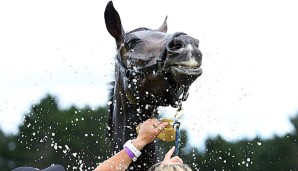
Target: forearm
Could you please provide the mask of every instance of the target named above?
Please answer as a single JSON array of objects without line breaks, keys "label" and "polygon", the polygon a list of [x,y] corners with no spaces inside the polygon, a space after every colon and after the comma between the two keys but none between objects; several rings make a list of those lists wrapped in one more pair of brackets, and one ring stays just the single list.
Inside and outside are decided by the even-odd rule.
[{"label": "forearm", "polygon": [[94,171],[124,171],[129,166],[132,161],[132,160],[127,154],[124,149],[123,149],[115,155],[110,158],[109,159],[105,161],[97,167]]},{"label": "forearm", "polygon": [[[132,161],[132,160],[123,148],[122,150],[110,158],[105,161],[97,167],[94,171],[123,171],[128,168],[128,167]],[[140,150],[144,147],[146,143],[139,139],[135,139],[132,143],[138,150]]]},{"label": "forearm", "polygon": [[[156,137],[168,124],[167,122],[162,122],[164,123],[159,124],[159,121],[156,119],[148,119],[143,123],[141,124],[138,137],[131,142],[126,142],[128,143],[125,149],[123,149],[119,152],[98,166],[94,171],[123,171],[128,168],[128,167],[132,161],[136,159],[140,154],[140,150],[144,148],[147,144],[153,141]],[[126,151],[128,147],[129,151]]]}]

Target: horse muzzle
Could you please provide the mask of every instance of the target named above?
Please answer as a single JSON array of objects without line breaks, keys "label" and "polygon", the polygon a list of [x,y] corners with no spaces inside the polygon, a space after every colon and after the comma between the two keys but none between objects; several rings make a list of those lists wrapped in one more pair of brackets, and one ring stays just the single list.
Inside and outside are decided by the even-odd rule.
[{"label": "horse muzzle", "polygon": [[166,45],[166,49],[167,53],[165,59],[165,66],[167,73],[168,73],[172,74],[174,79],[179,83],[185,85],[189,85],[198,77],[202,74],[201,63],[202,65],[202,54],[200,50],[199,49],[199,41],[196,39],[189,36],[184,33],[179,32],[172,35]]}]

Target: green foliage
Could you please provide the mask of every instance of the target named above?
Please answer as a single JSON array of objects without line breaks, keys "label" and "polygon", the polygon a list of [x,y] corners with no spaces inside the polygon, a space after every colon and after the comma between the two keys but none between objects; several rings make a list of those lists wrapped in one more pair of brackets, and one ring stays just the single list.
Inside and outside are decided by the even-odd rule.
[{"label": "green foliage", "polygon": [[16,147],[15,138],[12,136],[5,136],[5,135],[0,129],[0,170],[2,171],[10,170],[16,166],[16,162],[14,161],[16,154]]},{"label": "green foliage", "polygon": [[[53,164],[60,164],[69,170],[79,170],[79,168],[86,170],[91,170],[100,162],[104,160],[108,157],[110,144],[106,137],[107,110],[104,108],[92,109],[88,107],[81,109],[74,107],[64,110],[59,110],[57,103],[53,97],[49,96],[41,100],[39,104],[33,106],[29,114],[25,116],[23,125],[19,126],[20,134],[14,137],[16,147],[14,151],[16,154],[12,156],[5,155],[6,158],[11,158],[16,164],[16,166],[22,166],[26,165],[38,168],[45,168]],[[0,170],[9,170],[0,168]]]},{"label": "green foliage", "polygon": [[[57,102],[52,96],[47,96],[37,104],[33,105],[29,113],[25,116],[23,125],[19,126],[20,134],[13,136],[6,136],[0,129],[0,171],[7,171],[20,166],[30,166],[40,168],[45,168],[53,164],[61,164],[68,170],[92,170],[101,162],[108,158],[110,153],[110,143],[106,136],[107,112],[106,108],[93,109],[89,107],[77,108],[73,106],[65,110],[59,109]],[[237,142],[228,142],[219,136],[206,141],[206,151],[200,152],[195,148],[191,148],[187,144],[189,138],[185,131],[181,131],[181,146],[180,157],[195,170],[205,171],[216,170],[230,170],[234,171],[259,170],[268,170],[272,171],[287,170],[298,170],[298,138],[297,134],[288,134],[283,137],[274,137],[268,140],[263,140],[258,137],[252,140],[244,140]],[[157,150],[161,161],[164,155],[174,143],[159,142],[159,150]],[[298,132],[298,117],[292,118],[291,121]]]},{"label": "green foliage", "polygon": [[[288,134],[281,138],[277,137],[267,140],[262,140],[258,137],[252,140],[244,140],[237,142],[228,142],[223,139],[219,136],[213,139],[208,139],[206,142],[206,150],[203,154],[198,152],[197,150],[193,149],[192,153],[188,153],[181,155],[184,161],[190,165],[194,170],[206,171],[215,170],[230,170],[234,171],[255,170],[268,170],[272,171],[291,170],[298,170],[298,151],[297,134]],[[298,121],[298,117],[292,120],[293,124]]]}]

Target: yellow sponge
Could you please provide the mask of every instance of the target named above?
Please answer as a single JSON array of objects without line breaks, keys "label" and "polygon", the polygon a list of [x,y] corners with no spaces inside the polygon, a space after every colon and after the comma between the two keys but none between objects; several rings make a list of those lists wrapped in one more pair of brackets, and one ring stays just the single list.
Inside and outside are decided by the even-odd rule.
[{"label": "yellow sponge", "polygon": [[[160,121],[162,122],[168,122],[168,124],[164,129],[157,137],[159,139],[163,141],[169,142],[171,141],[175,141],[176,136],[176,132],[173,127],[173,122],[175,122],[171,119],[169,119],[165,118]],[[136,132],[139,133],[139,124],[136,129]]]}]

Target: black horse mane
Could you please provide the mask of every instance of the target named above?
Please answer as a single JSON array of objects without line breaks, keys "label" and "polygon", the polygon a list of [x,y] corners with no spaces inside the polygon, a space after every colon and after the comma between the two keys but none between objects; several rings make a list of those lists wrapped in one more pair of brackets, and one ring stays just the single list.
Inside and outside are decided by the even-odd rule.
[{"label": "black horse mane", "polygon": [[107,137],[111,138],[112,136],[112,118],[114,107],[114,89],[115,81],[111,81],[109,84],[109,88],[108,103],[107,110],[108,108],[108,118],[107,133]]}]

